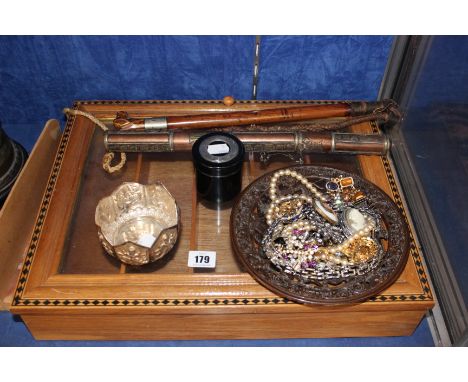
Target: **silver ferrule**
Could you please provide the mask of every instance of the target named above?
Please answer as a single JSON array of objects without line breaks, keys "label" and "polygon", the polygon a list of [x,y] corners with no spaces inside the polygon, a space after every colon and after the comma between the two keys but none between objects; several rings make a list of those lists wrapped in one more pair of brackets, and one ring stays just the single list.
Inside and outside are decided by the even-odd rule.
[{"label": "silver ferrule", "polygon": [[145,119],[144,122],[144,126],[145,130],[154,130],[167,129],[167,119],[164,117],[161,117],[157,118],[153,118]]},{"label": "silver ferrule", "polygon": [[106,151],[108,151],[108,132],[106,132],[108,131],[104,132],[104,146]]},{"label": "silver ferrule", "polygon": [[390,151],[391,145],[391,141],[389,137],[387,136],[385,136],[384,151],[383,155],[384,154],[386,154]]}]

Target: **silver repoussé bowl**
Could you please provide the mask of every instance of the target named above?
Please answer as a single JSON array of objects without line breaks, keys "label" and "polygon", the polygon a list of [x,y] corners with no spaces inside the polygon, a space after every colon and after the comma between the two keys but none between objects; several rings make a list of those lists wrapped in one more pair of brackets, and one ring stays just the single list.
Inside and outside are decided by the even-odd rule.
[{"label": "silver repouss\u00e9 bowl", "polygon": [[104,249],[111,255],[116,257],[124,263],[132,265],[141,265],[158,260],[167,254],[175,244],[178,236],[179,220],[179,211],[175,200],[162,183],[158,182],[146,186],[138,183],[124,183],[115,189],[111,195],[100,200],[97,206],[95,214],[95,222],[98,227],[98,237]]}]

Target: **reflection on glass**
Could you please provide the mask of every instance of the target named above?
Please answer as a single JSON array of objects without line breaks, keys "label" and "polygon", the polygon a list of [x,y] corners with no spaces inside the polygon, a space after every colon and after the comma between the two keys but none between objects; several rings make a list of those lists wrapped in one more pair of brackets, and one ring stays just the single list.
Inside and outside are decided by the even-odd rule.
[{"label": "reflection on glass", "polygon": [[[104,151],[102,131],[96,130],[88,155],[88,159],[83,172],[80,192],[76,202],[71,224],[68,228],[67,242],[63,250],[62,263],[59,272],[66,274],[106,274],[125,273],[182,274],[204,272],[227,274],[238,274],[244,271],[231,247],[230,232],[230,213],[235,199],[224,203],[216,208],[197,199],[195,195],[194,170],[190,153],[146,153],[142,155],[142,165],[138,166],[138,154],[128,153],[126,167],[120,172],[111,175],[102,170],[101,161]],[[141,266],[124,266],[116,259],[106,254],[99,241],[97,227],[95,223],[95,211],[99,200],[109,195],[123,182],[138,182],[144,184],[150,184],[161,181],[175,199],[180,209],[180,227],[178,239],[173,249],[160,260]],[[273,160],[267,165],[260,163],[258,156],[250,156],[244,161],[242,187],[246,187],[252,181],[265,173],[294,163],[282,157]],[[360,169],[356,157],[343,155],[316,155],[306,157],[311,163],[339,168],[348,171],[359,173]],[[216,268],[200,270],[187,266],[189,250],[216,251],[217,255]]]},{"label": "reflection on glass", "polygon": [[468,61],[468,37],[456,36],[434,37],[428,56],[419,76],[402,128],[408,147],[434,216],[466,303],[468,299],[468,258],[467,254],[468,214]]}]

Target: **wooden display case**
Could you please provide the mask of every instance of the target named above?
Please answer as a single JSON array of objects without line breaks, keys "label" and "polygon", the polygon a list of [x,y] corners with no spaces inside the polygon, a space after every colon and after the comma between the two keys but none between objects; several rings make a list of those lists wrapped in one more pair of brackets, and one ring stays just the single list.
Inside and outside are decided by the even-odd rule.
[{"label": "wooden display case", "polygon": [[[337,306],[301,305],[280,297],[259,285],[239,264],[231,248],[229,232],[230,209],[210,210],[197,200],[191,153],[172,153],[128,154],[128,161],[123,171],[111,175],[103,171],[101,165],[104,149],[102,131],[86,118],[80,116],[69,119],[63,133],[44,193],[10,310],[20,315],[36,339],[214,339],[340,337],[410,335],[434,302],[421,257],[412,233],[409,261],[397,282],[380,294],[363,303]],[[98,240],[94,214],[97,202],[124,181],[150,183],[161,180],[176,199],[181,211],[181,232],[176,246],[170,254],[161,260],[141,267],[125,266],[105,253]],[[119,110],[123,110],[136,117],[258,109],[315,102],[311,101],[239,101],[229,107],[218,101],[84,101],[75,103],[75,108],[91,113],[108,124]],[[386,191],[404,212],[404,203],[389,159],[375,156],[306,155],[305,162],[338,168],[360,174]],[[262,174],[292,163],[284,159],[271,161],[267,166],[260,163],[257,155],[248,154],[243,171],[243,188]],[[217,251],[217,264],[214,270],[197,270],[187,266],[188,251],[194,249]],[[352,128],[357,132],[378,132],[377,127],[367,123]]]}]

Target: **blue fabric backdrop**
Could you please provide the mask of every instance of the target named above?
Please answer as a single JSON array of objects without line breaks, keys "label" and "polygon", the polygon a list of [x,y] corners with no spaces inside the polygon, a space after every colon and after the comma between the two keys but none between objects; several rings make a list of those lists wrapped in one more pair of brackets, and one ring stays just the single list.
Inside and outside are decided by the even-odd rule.
[{"label": "blue fabric backdrop", "polygon": [[250,96],[254,42],[254,37],[212,36],[201,37],[183,36],[178,37],[164,36],[31,36],[11,37],[0,37],[0,118],[5,124],[38,122],[60,117],[62,109],[78,99],[218,99],[229,93],[238,98],[246,98]]},{"label": "blue fabric backdrop", "polygon": [[393,37],[387,36],[264,36],[261,42],[258,99],[362,99],[367,100],[376,99],[385,68]]},{"label": "blue fabric backdrop", "polygon": [[[0,42],[0,120],[5,124],[38,124],[38,130],[48,118],[60,118],[62,109],[78,99],[220,99],[226,95],[232,95],[240,100],[251,98],[255,40],[253,36],[22,36],[1,36]],[[374,99],[377,95],[392,40],[391,36],[264,36],[261,44],[258,98],[267,99]]]}]

